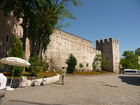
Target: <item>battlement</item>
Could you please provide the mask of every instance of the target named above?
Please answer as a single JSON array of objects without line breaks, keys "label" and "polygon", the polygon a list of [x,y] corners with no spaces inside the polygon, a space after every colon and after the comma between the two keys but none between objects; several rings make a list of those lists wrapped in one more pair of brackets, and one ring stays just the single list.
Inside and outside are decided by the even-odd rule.
[{"label": "battlement", "polygon": [[92,49],[93,53],[100,55],[101,55],[101,51],[94,48],[93,47],[93,51]]},{"label": "battlement", "polygon": [[119,42],[119,41],[112,38],[107,38],[109,39],[96,40],[96,44],[110,44],[114,43],[118,44]]}]

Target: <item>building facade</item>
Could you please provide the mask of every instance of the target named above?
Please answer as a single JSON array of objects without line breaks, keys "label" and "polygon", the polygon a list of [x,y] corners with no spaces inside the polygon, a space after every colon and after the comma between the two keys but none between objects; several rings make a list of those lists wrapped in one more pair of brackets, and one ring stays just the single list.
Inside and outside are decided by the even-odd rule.
[{"label": "building facade", "polygon": [[[75,67],[79,70],[83,70],[92,71],[92,64],[96,55],[104,55],[109,63],[109,67],[105,68],[105,69],[110,71],[112,72],[119,73],[119,64],[120,60],[119,51],[119,42],[116,40],[111,38],[107,39],[100,40],[96,41],[96,48],[97,49],[93,48],[93,44],[92,42],[75,35],[63,31],[57,30],[55,30],[53,34],[50,37],[51,40],[49,44],[47,49],[44,54],[42,54],[44,59],[48,62],[49,62],[50,68],[50,69],[55,68],[55,69],[59,69],[63,67],[67,67],[66,63],[66,59],[68,59],[69,55],[72,54],[76,57],[77,61],[77,66]],[[7,56],[7,52],[11,44],[12,39],[13,35],[15,35],[21,38],[23,34],[23,30],[20,24],[22,22],[22,18],[20,21],[18,21],[14,18],[12,14],[8,14],[10,15],[7,17],[3,15],[2,11],[0,11],[0,58]],[[30,53],[30,43],[29,39],[26,40],[25,59],[27,60],[29,59]],[[80,64],[84,65],[83,66],[83,68],[80,68]]]}]

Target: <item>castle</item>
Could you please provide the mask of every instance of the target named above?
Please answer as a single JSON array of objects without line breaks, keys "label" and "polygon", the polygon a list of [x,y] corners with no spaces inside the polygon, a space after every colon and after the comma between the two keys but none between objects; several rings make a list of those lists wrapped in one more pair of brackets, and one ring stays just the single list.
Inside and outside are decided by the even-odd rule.
[{"label": "castle", "polygon": [[[92,64],[96,55],[104,55],[109,63],[109,66],[105,68],[105,69],[115,73],[119,73],[119,64],[120,60],[119,49],[119,42],[116,40],[111,38],[107,39],[99,40],[96,41],[96,50],[95,47],[94,49],[91,41],[85,39],[78,36],[74,35],[73,34],[58,30],[55,30],[53,34],[50,37],[51,41],[48,46],[48,47],[44,54],[43,52],[43,57],[48,63],[49,61],[50,67],[52,67],[58,69],[59,69],[62,67],[66,67],[66,59],[68,59],[69,55],[72,54],[76,57],[77,61],[77,65],[76,68],[79,69],[80,69],[79,65],[80,63],[83,64],[83,69],[85,70],[92,71]],[[3,14],[1,10],[0,12],[0,58],[7,56],[7,52],[11,44],[12,36],[15,35],[21,38],[23,34],[23,30],[20,24],[23,21],[16,21],[16,20],[11,13],[10,16],[6,17],[1,14]],[[25,54],[25,58],[27,61],[30,55],[30,42],[28,38],[27,37],[26,44]]]}]

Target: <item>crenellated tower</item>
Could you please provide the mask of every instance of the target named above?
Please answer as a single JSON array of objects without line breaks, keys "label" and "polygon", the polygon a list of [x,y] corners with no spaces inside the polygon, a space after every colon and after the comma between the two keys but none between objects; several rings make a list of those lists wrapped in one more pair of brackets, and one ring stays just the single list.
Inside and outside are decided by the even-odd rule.
[{"label": "crenellated tower", "polygon": [[119,46],[119,42],[117,40],[110,38],[109,39],[97,40],[96,43],[96,49],[101,51],[101,54],[105,57],[108,62],[109,63],[107,67],[104,68],[104,69],[115,73],[119,73],[120,71],[119,67],[120,61],[120,55]]}]

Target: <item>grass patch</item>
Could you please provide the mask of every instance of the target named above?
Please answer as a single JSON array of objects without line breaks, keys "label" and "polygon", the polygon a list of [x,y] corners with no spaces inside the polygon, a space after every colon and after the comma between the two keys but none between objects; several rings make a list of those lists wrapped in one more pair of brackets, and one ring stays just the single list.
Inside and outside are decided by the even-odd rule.
[{"label": "grass patch", "polygon": [[58,73],[52,72],[39,72],[37,78],[43,78],[45,76],[50,77],[53,76],[54,76]]},{"label": "grass patch", "polygon": [[[111,72],[106,71],[94,72],[86,71],[84,72],[74,72],[73,74],[67,73],[67,75],[97,75],[104,74],[113,73]],[[57,74],[61,74],[61,72],[60,71],[52,72],[49,71],[45,72],[39,72],[36,78],[43,78],[45,76],[49,77],[54,76]],[[32,76],[27,72],[23,73],[23,76],[25,76],[29,79],[32,79]],[[3,73],[8,77],[6,78],[11,79],[11,76],[9,72],[7,73]],[[16,78],[20,78],[18,77],[13,77]]]},{"label": "grass patch", "polygon": [[106,71],[94,72],[86,71],[84,72],[74,72],[73,75],[95,75],[102,74],[113,73],[111,72]]},{"label": "grass patch", "polygon": [[[54,76],[58,73],[60,72],[52,72],[46,71],[48,72],[39,72],[37,76],[37,77],[34,78],[43,78],[44,76],[49,77]],[[23,73],[22,75],[27,77],[28,79],[32,79],[33,76],[32,76],[27,72]],[[12,77],[10,73],[4,73],[4,76],[5,74],[7,78],[9,79],[13,78]],[[20,78],[18,77],[13,77],[16,78]]]}]

